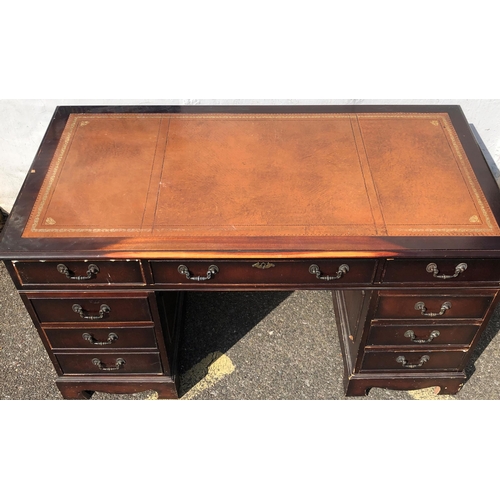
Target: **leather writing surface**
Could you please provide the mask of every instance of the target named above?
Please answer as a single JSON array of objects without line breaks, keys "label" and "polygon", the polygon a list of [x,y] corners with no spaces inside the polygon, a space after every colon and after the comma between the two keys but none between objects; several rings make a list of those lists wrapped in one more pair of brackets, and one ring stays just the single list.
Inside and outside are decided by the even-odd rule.
[{"label": "leather writing surface", "polygon": [[153,167],[161,119],[153,117],[135,120],[114,119],[110,117],[106,120],[80,120],[73,129],[60,168],[51,170],[54,177],[51,188],[41,193],[50,195],[42,201],[44,206],[43,219],[39,221],[41,227],[63,228],[67,230],[92,229],[139,228],[142,222],[143,208],[149,189],[150,173]]},{"label": "leather writing surface", "polygon": [[483,208],[477,191],[478,187],[471,179],[472,172],[456,144],[449,124],[445,120],[419,119],[412,117],[392,117],[388,115],[367,115],[359,117],[365,148],[388,233],[392,235],[404,234],[463,233],[481,231],[491,225],[491,219]]},{"label": "leather writing surface", "polygon": [[329,231],[341,234],[348,233],[352,227],[366,226],[367,231],[374,232],[374,225],[354,142],[349,118],[341,115],[331,119],[291,118],[255,118],[171,120],[168,146],[159,193],[155,229],[210,234],[214,229],[231,233],[285,235],[306,234],[310,231]]},{"label": "leather writing surface", "polygon": [[164,238],[184,236],[308,236],[499,235],[500,231],[447,114],[441,113],[396,113],[250,114],[72,114],[69,119],[25,229],[23,237],[119,237]]}]

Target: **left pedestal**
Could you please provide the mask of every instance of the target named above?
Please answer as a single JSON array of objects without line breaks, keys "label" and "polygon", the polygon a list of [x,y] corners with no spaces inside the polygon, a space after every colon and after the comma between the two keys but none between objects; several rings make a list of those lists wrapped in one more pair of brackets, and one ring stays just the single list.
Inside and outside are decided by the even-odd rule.
[{"label": "left pedestal", "polygon": [[109,292],[82,291],[65,292],[21,292],[21,296],[37,328],[58,375],[56,383],[65,399],[89,399],[95,391],[117,394],[127,394],[153,390],[157,392],[160,399],[178,399],[178,380],[176,364],[177,352],[183,316],[183,294],[179,292],[159,292],[128,290]]}]

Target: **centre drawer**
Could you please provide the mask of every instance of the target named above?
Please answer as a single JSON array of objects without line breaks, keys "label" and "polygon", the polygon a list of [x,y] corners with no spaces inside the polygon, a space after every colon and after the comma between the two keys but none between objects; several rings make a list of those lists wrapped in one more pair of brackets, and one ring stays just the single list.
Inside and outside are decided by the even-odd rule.
[{"label": "centre drawer", "polygon": [[380,291],[374,317],[392,319],[431,319],[435,320],[446,319],[482,319],[488,310],[494,298],[494,292],[482,294],[475,293],[474,295],[445,293],[434,294],[417,292],[413,293],[401,293],[386,291]]},{"label": "centre drawer", "polygon": [[76,296],[52,297],[30,296],[30,302],[38,318],[41,323],[64,322],[84,322],[88,323],[117,322],[131,322],[152,321],[149,303],[146,296],[138,297],[125,297],[117,298],[116,295],[110,296],[106,295],[98,296],[94,293],[91,297],[84,294],[74,295]]},{"label": "centre drawer", "polygon": [[256,260],[220,261],[150,261],[153,279],[156,284],[196,285],[241,284],[314,284],[319,286],[351,284],[370,284],[373,280],[377,261],[373,259],[315,259],[313,260],[282,260],[260,261]]}]

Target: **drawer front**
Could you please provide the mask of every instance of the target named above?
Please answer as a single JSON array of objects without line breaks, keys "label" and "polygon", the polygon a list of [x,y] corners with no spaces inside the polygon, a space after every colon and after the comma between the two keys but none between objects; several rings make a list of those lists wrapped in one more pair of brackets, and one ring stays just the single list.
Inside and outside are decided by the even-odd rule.
[{"label": "drawer front", "polygon": [[433,323],[423,325],[415,324],[393,325],[381,326],[383,325],[372,325],[367,341],[367,345],[403,345],[409,348],[413,346],[456,344],[470,345],[481,324],[458,324],[454,325]]},{"label": "drawer front", "polygon": [[419,319],[433,319],[431,320],[466,318],[469,319],[482,319],[490,306],[494,297],[493,295],[463,295],[441,294],[437,295],[425,294],[417,294],[413,295],[388,293],[380,292],[375,317],[377,318],[400,319],[404,318]]},{"label": "drawer front", "polygon": [[307,261],[258,261],[254,260],[240,261],[150,261],[154,282],[160,284],[192,285],[243,284],[312,284],[320,286],[337,285],[358,283],[367,284],[372,283],[376,265],[376,259],[343,259],[319,260]]},{"label": "drawer front", "polygon": [[435,370],[458,370],[465,356],[467,351],[414,351],[406,350],[402,351],[387,352],[385,351],[365,351],[361,371],[366,371],[393,370],[409,372]]},{"label": "drawer front", "polygon": [[147,298],[112,298],[107,296],[100,298],[86,298],[82,296],[76,296],[72,298],[31,298],[31,303],[41,323],[54,322],[83,322],[90,323],[151,321],[151,314]]},{"label": "drawer front", "polygon": [[500,259],[462,259],[458,258],[450,259],[430,259],[398,259],[386,261],[385,268],[383,273],[382,282],[403,284],[408,283],[437,284],[442,285],[452,285],[458,282],[496,282],[500,281]]},{"label": "drawer front", "polygon": [[44,329],[45,332],[53,349],[98,349],[155,348],[157,346],[154,328],[152,327],[136,327],[80,328],[48,328]]},{"label": "drawer front", "polygon": [[158,353],[143,353],[137,354],[115,352],[111,353],[79,354],[56,354],[55,356],[64,374],[108,374],[112,375],[129,374],[162,374],[162,367],[160,358]]},{"label": "drawer front", "polygon": [[52,262],[28,261],[17,261],[13,263],[22,285],[70,285],[74,286],[91,285],[108,285],[125,283],[132,284],[144,284],[145,282],[140,261],[136,260],[126,261],[71,261],[61,260]]}]

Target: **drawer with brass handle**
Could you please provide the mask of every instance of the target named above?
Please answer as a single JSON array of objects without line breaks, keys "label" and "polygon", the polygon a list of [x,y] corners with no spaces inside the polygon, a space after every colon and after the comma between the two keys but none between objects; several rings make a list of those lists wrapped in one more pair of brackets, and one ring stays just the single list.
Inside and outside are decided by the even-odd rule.
[{"label": "drawer with brass handle", "polygon": [[83,353],[66,353],[54,354],[64,374],[111,374],[115,375],[126,374],[162,374],[162,365],[158,352],[146,353],[131,353],[116,351],[113,352],[81,354]]},{"label": "drawer with brass handle", "polygon": [[440,350],[433,351],[411,350],[384,351],[367,349],[364,353],[362,362],[361,371],[383,371],[394,370],[403,371],[442,370],[459,370],[467,352],[467,349],[459,350]]},{"label": "drawer with brass handle", "polygon": [[372,283],[374,276],[377,260],[373,259],[318,259],[309,261],[303,260],[282,260],[276,259],[271,261],[264,260],[212,261],[150,261],[153,279],[156,284],[174,284],[178,286],[188,286],[196,285],[208,287],[215,287],[226,284],[259,284],[263,285],[284,284],[313,284],[319,287],[326,286],[331,282],[340,285],[347,284],[367,284]]},{"label": "drawer with brass handle", "polygon": [[462,258],[438,259],[428,258],[430,259],[401,259],[387,260],[382,275],[381,282],[394,284],[417,283],[422,285],[435,284],[442,286],[452,286],[462,282],[486,282],[498,283],[500,279],[500,259],[466,259]]},{"label": "drawer with brass handle", "polygon": [[77,287],[86,286],[109,286],[115,284],[144,284],[145,280],[140,260],[115,260],[101,261],[95,260],[89,261],[63,260],[54,261],[13,261],[13,266],[19,279],[20,284],[24,286],[33,285],[56,285]]},{"label": "drawer with brass handle", "polygon": [[483,292],[475,290],[472,295],[464,294],[438,293],[434,294],[418,291],[407,293],[388,291],[378,291],[378,299],[374,318],[398,319],[408,318],[415,319],[482,319],[487,312],[495,296],[495,291],[487,291]]},{"label": "drawer with brass handle", "polygon": [[112,327],[89,328],[84,326],[75,328],[44,328],[43,330],[49,341],[50,345],[54,350],[61,349],[137,349],[156,348],[157,344],[155,334],[154,326],[142,326],[126,327],[124,326]]},{"label": "drawer with brass handle", "polygon": [[439,346],[451,344],[470,345],[474,337],[478,330],[480,323],[465,324],[448,324],[444,323],[420,324],[411,323],[411,324],[386,325],[372,324],[366,343],[367,346],[374,345],[403,345],[408,347],[422,345]]},{"label": "drawer with brass handle", "polygon": [[42,294],[29,294],[29,301],[41,323],[72,322],[100,323],[105,322],[135,322],[152,321],[149,303],[146,296],[136,297],[123,297],[117,298],[117,295],[90,295],[82,293],[73,295],[65,295],[61,297],[52,297]]}]

